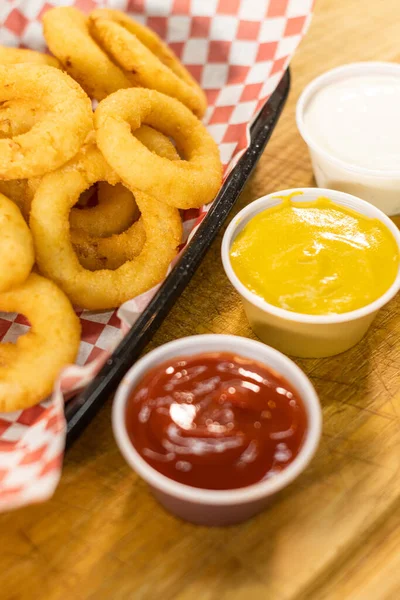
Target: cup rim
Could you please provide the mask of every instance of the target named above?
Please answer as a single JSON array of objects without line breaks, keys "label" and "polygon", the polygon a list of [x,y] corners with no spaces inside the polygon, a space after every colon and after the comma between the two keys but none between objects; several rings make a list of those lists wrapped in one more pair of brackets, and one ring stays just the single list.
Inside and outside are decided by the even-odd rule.
[{"label": "cup rim", "polygon": [[297,102],[296,109],[296,123],[301,136],[308,146],[316,153],[322,156],[327,160],[341,168],[356,174],[380,178],[400,177],[400,170],[394,170],[372,169],[353,164],[335,156],[323,148],[312,138],[307,129],[304,118],[305,108],[312,96],[327,84],[336,79],[337,76],[342,74],[357,75],[374,70],[380,73],[395,74],[400,76],[400,64],[396,63],[380,61],[365,61],[361,62],[348,63],[329,70],[312,80],[304,89]]},{"label": "cup rim", "polygon": [[289,196],[297,192],[304,194],[294,196],[293,202],[310,201],[307,195],[311,192],[320,196],[326,196],[339,205],[350,206],[354,210],[369,216],[380,219],[392,234],[397,244],[400,256],[400,232],[388,216],[375,206],[364,200],[344,192],[322,188],[295,188],[276,192],[266,195],[250,203],[235,216],[228,226],[223,237],[221,249],[222,262],[226,275],[235,289],[244,299],[264,312],[271,314],[287,321],[317,325],[325,325],[343,323],[356,320],[377,311],[390,301],[400,289],[400,261],[396,278],[383,295],[367,305],[351,311],[330,315],[314,315],[286,310],[269,303],[261,297],[251,291],[243,284],[234,271],[230,259],[230,249],[238,228],[243,220],[251,215],[253,216],[279,203],[283,196]]},{"label": "cup rim", "polygon": [[[303,371],[290,359],[280,352],[258,341],[238,336],[219,334],[205,334],[181,338],[167,343],[149,352],[133,365],[120,383],[115,396],[112,409],[112,423],[114,436],[121,452],[132,469],[151,486],[164,493],[180,500],[204,505],[227,506],[246,504],[272,495],[285,487],[300,475],[311,460],[318,446],[322,430],[322,412],[317,394],[311,382]],[[301,385],[304,393],[299,394],[306,410],[308,425],[303,443],[297,456],[287,467],[269,479],[255,483],[247,487],[225,490],[217,490],[198,488],[175,481],[160,473],[146,462],[135,449],[128,436],[125,420],[125,408],[131,391],[135,384],[140,381],[147,371],[163,361],[170,350],[176,351],[175,356],[183,355],[188,352],[192,355],[210,351],[222,352],[231,350],[229,343],[233,342],[238,346],[238,356],[242,352],[246,357],[246,350],[256,350],[260,355],[259,361],[268,366],[272,356],[283,365],[283,375],[296,389]],[[213,350],[202,350],[201,344],[212,344]]]}]

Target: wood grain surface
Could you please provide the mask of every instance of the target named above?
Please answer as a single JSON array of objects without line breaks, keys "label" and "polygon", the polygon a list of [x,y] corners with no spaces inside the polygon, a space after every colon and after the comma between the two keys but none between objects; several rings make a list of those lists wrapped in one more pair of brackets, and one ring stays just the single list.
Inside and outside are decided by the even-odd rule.
[{"label": "wood grain surface", "polygon": [[[240,526],[223,529],[209,529],[188,525],[167,514],[152,498],[145,484],[129,470],[115,446],[110,427],[110,401],[67,455],[61,482],[52,501],[0,516],[0,599],[5,600],[121,600],[396,600],[400,598],[400,297],[381,311],[369,335],[355,349],[331,359],[297,361],[314,383],[323,404],[324,430],[319,452],[308,470],[262,515]],[[400,7],[399,0],[318,0],[312,26],[292,64],[293,83],[288,105],[256,172],[242,196],[237,209],[261,195],[289,187],[313,185],[309,156],[295,126],[295,103],[303,87],[317,75],[337,65],[358,60],[400,61]],[[210,249],[204,263],[154,339],[152,347],[184,335],[212,332],[252,336],[237,295],[226,279],[219,259],[221,235]]]}]

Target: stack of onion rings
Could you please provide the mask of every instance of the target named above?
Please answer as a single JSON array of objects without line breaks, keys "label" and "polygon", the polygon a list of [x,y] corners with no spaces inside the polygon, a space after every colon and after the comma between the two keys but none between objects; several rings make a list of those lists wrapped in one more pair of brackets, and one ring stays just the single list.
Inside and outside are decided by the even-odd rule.
[{"label": "stack of onion rings", "polygon": [[132,190],[141,215],[146,238],[143,248],[139,255],[125,263],[115,270],[107,269],[90,271],[81,265],[74,251],[70,237],[69,224],[69,212],[76,203],[80,194],[98,181],[115,182],[115,175],[105,161],[96,147],[92,146],[76,157],[75,161],[60,169],[43,177],[32,203],[30,218],[30,225],[34,240],[37,262],[42,273],[57,283],[77,306],[94,310],[115,307],[147,290],[158,283],[164,277],[181,241],[182,225],[178,210],[156,200],[146,194]]},{"label": "stack of onion rings", "polygon": [[204,115],[207,104],[205,94],[186,68],[181,64],[175,55],[154,32],[117,10],[103,9],[94,10],[88,18],[74,7],[56,7],[46,12],[43,17],[44,36],[51,51],[59,60],[65,69],[82,87],[93,98],[100,101],[117,90],[137,86],[154,89],[177,98],[199,117]]},{"label": "stack of onion rings", "polygon": [[91,98],[101,100],[118,89],[130,87],[131,83],[128,78],[118,66],[114,64],[90,36],[87,17],[74,7],[57,7],[46,12],[43,17],[44,36],[51,51],[59,60],[68,74],[78,82]]},{"label": "stack of onion rings", "polygon": [[[164,278],[182,240],[182,224],[179,209],[197,208],[213,200],[221,184],[222,169],[217,146],[198,118],[206,109],[205,95],[174,54],[153,32],[116,10],[97,9],[87,17],[73,7],[59,7],[46,12],[43,19],[45,36],[56,58],[26,50],[0,48],[0,259],[3,269],[0,273],[0,311],[23,313],[31,323],[31,331],[18,339],[16,344],[0,343],[0,411],[22,409],[41,401],[50,393],[61,368],[76,358],[79,346],[80,326],[70,302],[92,311],[114,308],[150,289]],[[90,101],[85,92],[100,101],[94,119]],[[34,262],[41,275],[31,273]]]},{"label": "stack of onion rings", "polygon": [[0,179],[19,179],[39,176],[62,165],[76,154],[93,126],[91,104],[89,99],[75,81],[59,70],[48,66],[38,66],[30,64],[20,64],[7,66],[0,65],[0,101],[19,99],[41,103],[45,111],[43,115],[30,131],[12,138],[0,139]]},{"label": "stack of onion rings", "polygon": [[[100,181],[97,186],[98,204],[92,208],[82,209],[72,208],[70,215],[70,232],[72,245],[81,265],[87,269],[92,271],[104,269],[115,270],[128,261],[139,255],[145,245],[146,235],[142,220],[135,221],[139,211],[133,194],[124,186],[118,183],[114,186]],[[172,142],[163,135],[150,127],[142,126],[134,135],[152,152],[172,160],[179,160],[180,158]]]},{"label": "stack of onion rings", "polygon": [[178,99],[198,116],[203,117],[207,104],[205,94],[187,70],[179,61],[172,51],[162,41],[155,33],[118,10],[102,9],[96,9],[89,16],[89,30],[94,38],[113,60],[123,68],[128,75],[133,86],[154,89]]},{"label": "stack of onion rings", "polygon": [[134,221],[138,211],[133,194],[121,184],[117,184],[113,186],[105,182],[99,182],[97,186],[97,204],[91,207],[80,208],[78,203],[76,207],[72,208],[70,215],[70,223],[71,231],[76,231],[88,236],[103,238],[118,233],[125,231]]},{"label": "stack of onion rings", "polygon": [[[112,258],[109,253],[107,243],[99,243],[103,248],[102,252],[99,247],[98,240],[88,238],[103,238],[126,231],[133,223],[138,211],[133,194],[121,184],[112,186],[104,182],[99,182],[97,189],[97,205],[86,209],[72,208],[70,216],[71,231],[80,230],[73,240],[79,253],[79,248],[87,247],[83,252],[83,259],[89,254],[93,256],[98,253],[94,250],[100,251],[99,257],[108,256],[112,263]],[[143,143],[151,152],[172,160],[179,160],[180,158],[173,144],[162,134],[148,126],[144,126],[135,131],[135,137]],[[125,252],[121,256],[129,256],[129,244]],[[121,238],[117,245],[122,249],[123,243]],[[91,244],[93,250],[88,250]],[[114,243],[109,246],[110,250]]]},{"label": "stack of onion rings", "polygon": [[[221,184],[222,170],[218,148],[211,136],[202,124],[188,108],[175,99],[155,91],[141,88],[133,88],[125,90],[119,90],[101,102],[95,112],[95,123],[97,144],[105,158],[126,185],[152,195],[158,200],[182,209],[199,207],[213,200]],[[152,153],[137,139],[132,135],[142,124],[147,124],[175,140],[178,151],[184,160],[172,161]]]},{"label": "stack of onion rings", "polygon": [[138,256],[143,249],[146,239],[146,233],[144,228],[143,221],[140,219],[129,226],[131,227],[121,233],[116,233],[106,237],[94,237],[88,236],[85,232],[77,230],[70,230],[72,246],[82,266],[91,271],[95,271],[103,269],[114,270],[118,268],[128,261]]}]

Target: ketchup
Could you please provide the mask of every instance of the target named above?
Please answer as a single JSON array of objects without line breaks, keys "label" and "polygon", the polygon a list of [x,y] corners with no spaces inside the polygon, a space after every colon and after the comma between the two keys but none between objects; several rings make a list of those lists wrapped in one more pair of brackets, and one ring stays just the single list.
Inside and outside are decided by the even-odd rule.
[{"label": "ketchup", "polygon": [[244,487],[268,478],[279,472],[292,462],[301,448],[307,426],[306,412],[299,395],[284,378],[261,363],[229,353],[207,353],[186,357],[177,357],[161,364],[148,372],[134,390],[128,401],[126,416],[127,431],[134,447],[147,463],[170,479],[198,488],[220,490]]}]

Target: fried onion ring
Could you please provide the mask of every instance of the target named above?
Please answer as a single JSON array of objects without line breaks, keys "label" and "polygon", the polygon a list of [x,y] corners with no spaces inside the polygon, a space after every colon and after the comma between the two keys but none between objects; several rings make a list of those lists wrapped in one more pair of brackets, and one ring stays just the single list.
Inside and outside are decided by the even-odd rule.
[{"label": "fried onion ring", "polygon": [[[0,103],[0,139],[12,137],[23,134],[30,130],[44,113],[43,109],[38,104],[24,100],[11,100]],[[13,179],[11,180],[0,180],[0,192],[15,202],[20,209],[26,220],[29,216],[30,204],[34,194],[35,185],[36,179],[29,180],[25,179]]]},{"label": "fried onion ring", "polygon": [[28,49],[14,48],[10,47],[0,46],[0,64],[7,65],[14,64],[29,63],[41,65],[46,65],[61,69],[61,64],[55,57],[39,52]]},{"label": "fried onion ring", "polygon": [[31,324],[31,330],[17,339],[16,343],[0,343],[0,412],[8,412],[28,408],[45,399],[51,392],[55,381],[64,366],[75,361],[80,343],[80,323],[68,299],[55,284],[34,273],[21,285],[0,295],[0,311],[21,313],[25,315]]},{"label": "fried onion ring", "polygon": [[[105,268],[117,268],[107,266],[111,264],[119,266],[129,258],[136,255],[131,253],[132,243],[130,235],[125,241],[125,236],[118,242],[113,238],[114,243],[102,242],[96,238],[103,238],[124,232],[131,226],[137,214],[137,206],[132,193],[120,183],[112,186],[105,182],[99,182],[97,188],[98,205],[88,208],[72,208],[70,215],[70,225],[72,230],[83,230],[80,235],[75,236],[77,250],[83,265],[91,264],[93,269],[93,264],[96,264],[98,269],[102,263]],[[135,136],[151,151],[170,160],[179,160],[179,156],[171,141],[157,131],[146,125],[137,130]],[[115,242],[117,256],[113,259],[111,249]],[[89,256],[96,257],[95,262],[88,262],[84,260]],[[122,250],[125,242],[128,244],[126,250]]]},{"label": "fried onion ring", "polygon": [[[30,130],[44,113],[42,108],[38,104],[24,100],[11,100],[0,103],[0,139],[7,138],[23,134]],[[30,204],[34,193],[33,185],[36,179],[29,180],[25,179],[14,179],[12,180],[0,180],[0,192],[15,202],[20,209],[26,220],[29,215]]]},{"label": "fried onion ring", "polygon": [[93,114],[90,100],[75,81],[61,71],[52,67],[21,64],[20,65],[0,66],[0,100],[20,99],[40,103],[46,111],[30,131],[12,138],[0,140],[0,179],[22,179],[39,176],[62,165],[77,153],[93,126]]},{"label": "fried onion ring", "polygon": [[96,9],[89,16],[89,30],[93,37],[112,59],[126,71],[133,86],[154,89],[178,99],[199,117],[204,115],[207,105],[206,96],[198,84],[166,44],[151,30],[130,18],[121,11],[109,9]]},{"label": "fried onion ring", "polygon": [[28,180],[24,179],[17,179],[15,180],[4,181],[0,180],[0,194],[2,194],[11,200],[17,205],[21,212],[25,218],[25,208],[27,196],[29,193]]},{"label": "fried onion ring", "polygon": [[98,181],[114,182],[115,175],[95,146],[87,149],[64,167],[43,177],[32,203],[30,219],[30,224],[35,246],[37,262],[42,273],[55,281],[65,292],[75,305],[93,310],[113,308],[149,289],[161,281],[177,251],[182,235],[182,226],[178,210],[156,200],[146,194],[133,190],[146,234],[146,240],[143,248],[139,255],[115,270],[88,271],[80,264],[72,246],[69,229],[69,214],[82,192]]},{"label": "fried onion ring", "polygon": [[87,17],[77,9],[73,7],[56,7],[46,12],[43,17],[44,36],[51,51],[60,61],[67,72],[78,82],[91,98],[100,100],[121,88],[126,88],[132,85],[128,78],[118,66],[114,64],[90,36]]},{"label": "fried onion ring", "polygon": [[114,270],[118,268],[128,261],[139,255],[145,245],[146,235],[142,219],[131,225],[127,230],[121,233],[102,238],[98,237],[90,237],[84,232],[77,230],[71,232],[71,239],[74,250],[78,257],[80,264],[88,270],[93,271],[104,269],[109,269]]},{"label": "fried onion ring", "polygon": [[[25,183],[24,192],[22,199],[21,197],[22,203],[21,211],[26,221],[29,222],[29,218],[32,201],[41,180],[40,176],[26,180],[18,180]],[[4,184],[10,184],[14,182],[8,181],[4,182]]]},{"label": "fried onion ring", "polygon": [[[128,187],[140,190],[153,196],[161,202],[183,209],[199,207],[213,200],[221,184],[222,168],[217,145],[200,121],[196,118],[190,110],[175,99],[153,90],[131,88],[127,90],[119,90],[101,102],[95,112],[95,123],[97,144],[107,161]],[[178,151],[185,160],[171,161],[152,153],[137,139],[132,135],[143,124],[147,124],[175,140]]]},{"label": "fried onion ring", "polygon": [[23,134],[30,130],[44,114],[44,112],[38,104],[22,100],[16,100],[14,101],[7,101],[0,103],[0,139],[12,137]]},{"label": "fried onion ring", "polygon": [[21,284],[27,279],[35,261],[32,236],[26,223],[23,218],[19,209],[11,200],[0,193],[0,262],[1,266],[0,271],[0,293],[6,291],[10,288]]},{"label": "fried onion ring", "polygon": [[86,208],[72,208],[70,215],[70,224],[71,230],[81,231],[83,238],[85,235],[97,238],[105,238],[114,234],[123,232],[131,225],[134,220],[137,213],[137,207],[133,195],[126,187],[121,184],[117,184],[113,186],[105,182],[99,182],[97,189],[98,204],[92,207]]},{"label": "fried onion ring", "polygon": [[180,157],[173,143],[164,135],[155,129],[146,125],[143,125],[135,131],[134,136],[152,152],[171,161],[180,160]]}]

